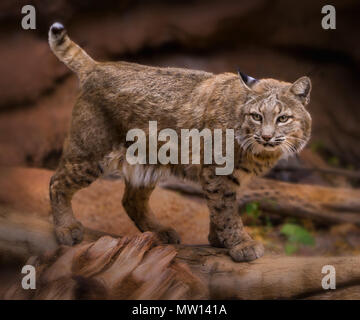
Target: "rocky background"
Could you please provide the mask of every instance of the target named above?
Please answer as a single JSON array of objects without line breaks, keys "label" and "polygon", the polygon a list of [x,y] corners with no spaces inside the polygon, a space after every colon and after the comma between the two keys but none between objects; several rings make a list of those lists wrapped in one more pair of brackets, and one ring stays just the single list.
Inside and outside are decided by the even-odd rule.
[{"label": "rocky background", "polygon": [[[360,111],[358,103],[360,97],[359,86],[360,44],[358,40],[360,5],[359,1],[343,0],[333,1],[337,15],[337,30],[322,30],[321,25],[321,8],[327,1],[246,0],[238,1],[81,1],[50,0],[26,1],[11,1],[3,0],[0,5],[1,28],[0,33],[0,147],[0,165],[21,165],[54,168],[59,157],[71,110],[77,91],[76,77],[54,57],[47,46],[47,31],[52,22],[60,21],[65,24],[72,38],[79,43],[97,60],[125,60],[154,65],[186,67],[216,72],[236,72],[237,68],[256,78],[271,77],[292,81],[303,75],[309,75],[314,83],[310,109],[314,120],[312,146],[320,151],[335,164],[359,168],[360,150],[358,146]],[[21,6],[32,3],[37,10],[37,30],[25,30],[21,28]]]},{"label": "rocky background", "polygon": [[[360,41],[360,2],[355,0],[337,0],[330,3],[336,7],[336,30],[323,30],[321,26],[321,9],[328,1],[246,0],[204,1],[154,1],[104,0],[100,1],[32,0],[17,1],[1,0],[0,5],[0,187],[0,205],[10,205],[16,209],[33,212],[40,216],[48,217],[49,207],[47,196],[48,181],[61,155],[62,144],[68,128],[73,105],[78,92],[77,78],[51,52],[47,43],[48,28],[55,21],[63,22],[73,40],[83,46],[90,55],[98,60],[126,60],[150,65],[183,67],[214,72],[236,72],[237,68],[256,78],[276,78],[291,82],[304,75],[309,76],[314,84],[309,108],[313,118],[313,136],[307,149],[298,157],[281,164],[270,174],[271,178],[292,182],[351,188],[358,186],[360,163],[360,106]],[[138,232],[121,207],[122,181],[99,181],[75,197],[74,209],[81,221],[89,227],[112,233],[132,235]],[[186,243],[206,243],[208,223],[207,210],[202,200],[159,188],[153,196],[152,205],[160,218],[175,226]],[[360,242],[359,228],[349,224],[330,227],[304,219],[297,222],[316,237],[316,246],[302,249],[296,253],[302,255],[357,253]],[[283,253],[285,242],[277,227],[286,222],[283,218],[261,215],[255,203],[247,209],[247,219],[253,227],[251,232],[276,252]],[[21,25],[21,7],[30,3],[36,7],[36,30],[22,30]]]}]

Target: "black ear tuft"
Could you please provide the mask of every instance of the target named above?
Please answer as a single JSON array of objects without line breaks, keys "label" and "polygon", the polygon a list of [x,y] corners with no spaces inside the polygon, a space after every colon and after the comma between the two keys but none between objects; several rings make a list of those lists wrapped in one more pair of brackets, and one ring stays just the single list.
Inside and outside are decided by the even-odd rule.
[{"label": "black ear tuft", "polygon": [[245,84],[249,87],[250,87],[255,84],[258,80],[247,75],[243,73],[238,69],[238,72],[239,76],[244,83]]}]

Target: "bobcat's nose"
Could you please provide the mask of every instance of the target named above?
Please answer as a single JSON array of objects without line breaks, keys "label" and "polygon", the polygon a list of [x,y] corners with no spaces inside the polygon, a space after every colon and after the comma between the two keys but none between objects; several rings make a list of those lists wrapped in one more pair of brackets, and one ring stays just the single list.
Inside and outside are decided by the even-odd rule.
[{"label": "bobcat's nose", "polygon": [[272,135],[262,135],[262,139],[267,142],[272,138]]}]

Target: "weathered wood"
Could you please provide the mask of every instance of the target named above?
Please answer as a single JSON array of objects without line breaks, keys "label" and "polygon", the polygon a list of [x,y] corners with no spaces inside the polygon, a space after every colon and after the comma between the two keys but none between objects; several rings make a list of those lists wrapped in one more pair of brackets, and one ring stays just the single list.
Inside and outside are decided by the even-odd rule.
[{"label": "weathered wood", "polygon": [[356,180],[360,179],[360,173],[359,171],[343,169],[344,168],[331,168],[325,167],[327,168],[311,167],[289,166],[279,166],[279,165],[272,169],[272,170],[276,172],[286,171],[289,172],[304,172],[309,173],[318,172],[323,174],[327,174],[343,176],[350,179],[354,179]]},{"label": "weathered wood", "polygon": [[[239,205],[240,210],[246,202],[257,202],[262,210],[273,213],[286,216],[293,216],[301,218],[309,218],[324,224],[347,223],[353,223],[360,226],[360,190],[356,189],[336,188],[310,185],[289,183],[268,179],[257,178],[244,188],[238,190]],[[189,195],[203,197],[201,187],[193,183],[181,182],[177,180],[162,183],[162,187],[181,192]]]},{"label": "weathered wood", "polygon": [[64,247],[58,248],[51,224],[33,216],[25,216],[9,210],[2,210],[0,218],[0,254],[9,254],[24,258],[38,254],[40,258],[31,258],[28,263],[36,265],[43,285],[34,293],[29,294],[20,289],[18,281],[7,293],[5,298],[65,299],[88,298],[102,298],[121,299],[125,298],[144,299],[200,299],[227,299],[231,298],[247,299],[309,298],[316,296],[323,298],[347,298],[331,292],[325,293],[321,285],[323,274],[321,273],[323,265],[333,265],[336,269],[336,287],[347,292],[359,295],[360,269],[360,257],[291,257],[270,255],[249,263],[234,263],[224,249],[202,246],[193,246],[179,245],[175,247],[155,244],[155,239],[151,233],[145,233],[131,238],[103,236],[102,233],[86,230],[84,243],[73,247]]}]

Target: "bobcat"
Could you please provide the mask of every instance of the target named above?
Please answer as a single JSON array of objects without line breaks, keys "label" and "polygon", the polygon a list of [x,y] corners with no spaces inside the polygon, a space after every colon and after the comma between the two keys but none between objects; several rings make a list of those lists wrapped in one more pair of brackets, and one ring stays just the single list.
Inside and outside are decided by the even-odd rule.
[{"label": "bobcat", "polygon": [[[280,158],[299,152],[310,138],[311,118],[305,107],[310,102],[311,80],[307,77],[301,77],[292,84],[272,79],[257,80],[243,74],[225,73],[215,75],[211,73],[177,68],[159,68],[124,62],[96,62],[68,37],[64,25],[55,22],[49,29],[49,44],[55,55],[78,75],[81,91],[73,110],[70,132],[64,144],[62,156],[58,167],[50,182],[50,198],[57,240],[62,244],[73,245],[81,241],[83,236],[83,226],[74,217],[71,206],[72,195],[80,189],[88,186],[110,168],[120,169],[124,177],[126,187],[122,203],[127,213],[141,231],[153,231],[163,243],[179,243],[180,239],[174,229],[160,225],[149,207],[149,198],[158,180],[165,175],[172,174],[185,179],[195,179],[201,183],[210,212],[210,230],[208,238],[211,245],[228,248],[230,256],[236,261],[249,261],[262,257],[264,250],[262,244],[254,241],[244,229],[237,207],[237,189],[241,193],[241,188],[251,177],[265,174]],[[178,132],[183,128],[194,128],[199,130],[206,128],[233,129],[235,134],[234,159],[234,173],[227,175],[216,175],[214,165],[204,164],[150,165],[144,164],[130,165],[124,158],[124,153],[129,146],[125,136],[131,128],[139,128],[147,132],[150,120],[157,120],[158,129],[171,128]]]}]

